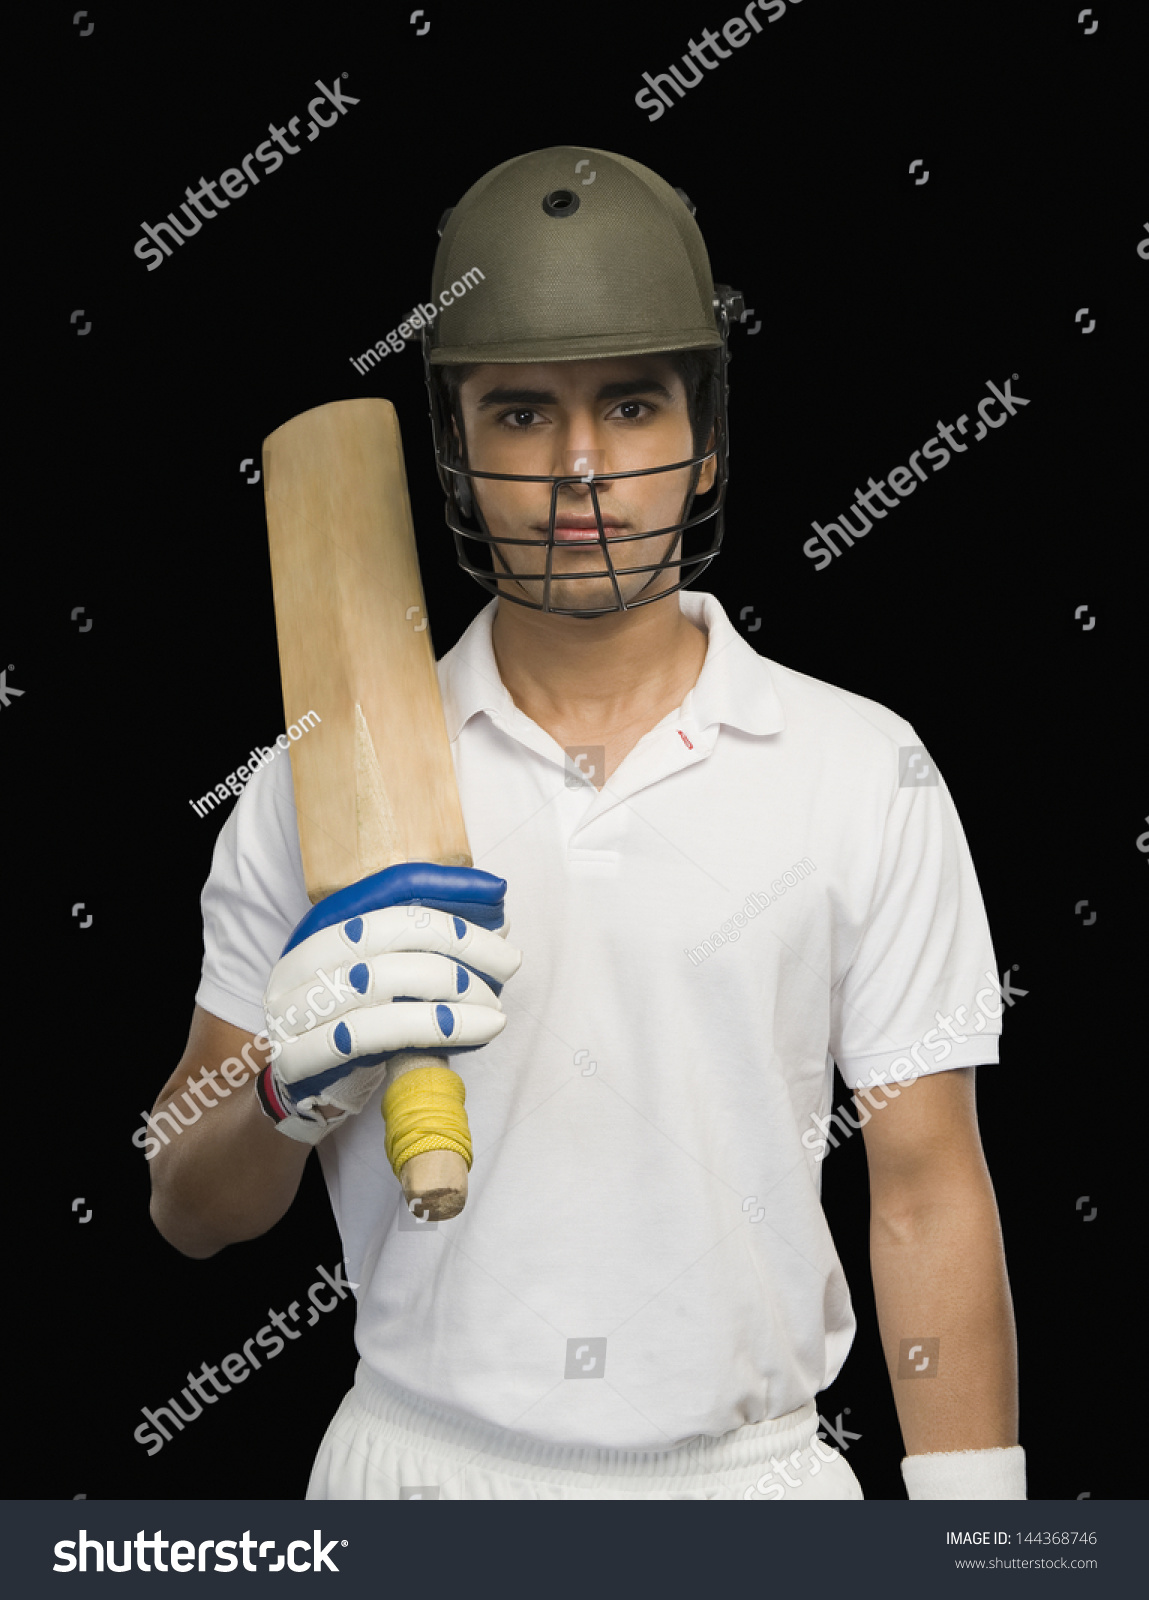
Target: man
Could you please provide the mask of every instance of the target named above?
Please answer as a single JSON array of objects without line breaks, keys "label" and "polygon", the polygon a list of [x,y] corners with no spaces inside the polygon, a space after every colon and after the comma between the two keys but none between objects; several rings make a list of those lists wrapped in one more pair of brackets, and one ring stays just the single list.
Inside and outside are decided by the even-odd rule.
[{"label": "man", "polygon": [[[437,320],[422,331],[437,455],[460,563],[493,597],[438,667],[475,872],[443,869],[441,908],[413,917],[387,904],[302,942],[317,970],[366,954],[367,988],[335,1008],[346,1030],[324,1073],[295,1068],[277,957],[306,910],[288,763],[258,773],[221,832],[204,897],[206,959],[188,1048],[159,1105],[204,1063],[260,1047],[260,1017],[281,1040],[257,1087],[214,1108],[154,1160],[152,1215],[164,1236],[192,1257],[265,1232],[290,1206],[311,1144],[317,1144],[358,1297],[356,1382],[327,1431],[310,1479],[309,1498],[861,1498],[854,1472],[819,1439],[816,1398],[843,1366],[856,1322],[819,1199],[834,1065],[865,1093],[874,1281],[882,1333],[908,1456],[902,1466],[911,1498],[1025,1498],[1012,1315],[996,1206],[976,1127],[973,1069],[997,1061],[1000,1008],[985,1012],[994,956],[973,866],[952,800],[908,723],[886,708],[756,655],[712,596],[685,588],[720,550],[728,460],[727,339],[741,299],[715,285],[690,202],[643,165],[604,151],[557,147],[510,160],[483,177],[443,220],[433,279]],[[385,1049],[453,1047],[465,1077],[475,1156],[466,1211],[434,1228],[408,1218],[384,1154],[379,1106]],[[521,949],[508,945],[500,879],[506,883]],[[468,271],[466,295],[442,292]]]}]

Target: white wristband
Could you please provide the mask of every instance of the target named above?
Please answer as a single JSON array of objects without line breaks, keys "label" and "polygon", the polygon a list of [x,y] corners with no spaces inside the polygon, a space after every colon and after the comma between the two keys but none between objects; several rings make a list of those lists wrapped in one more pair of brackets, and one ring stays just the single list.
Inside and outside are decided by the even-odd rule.
[{"label": "white wristband", "polygon": [[1018,1446],[907,1456],[900,1462],[909,1500],[1026,1500],[1026,1456],[1023,1447]]}]

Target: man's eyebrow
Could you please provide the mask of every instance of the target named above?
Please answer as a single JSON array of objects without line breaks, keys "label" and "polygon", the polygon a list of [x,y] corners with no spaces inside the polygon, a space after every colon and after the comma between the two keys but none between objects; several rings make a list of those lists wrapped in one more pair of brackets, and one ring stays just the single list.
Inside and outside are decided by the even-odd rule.
[{"label": "man's eyebrow", "polygon": [[[505,405],[538,406],[560,404],[555,391],[513,387],[497,387],[486,392],[478,403],[477,410],[482,411]],[[594,398],[599,402],[648,394],[655,395],[669,401],[673,399],[670,389],[653,377],[640,377],[630,380],[620,380],[602,385]]]}]

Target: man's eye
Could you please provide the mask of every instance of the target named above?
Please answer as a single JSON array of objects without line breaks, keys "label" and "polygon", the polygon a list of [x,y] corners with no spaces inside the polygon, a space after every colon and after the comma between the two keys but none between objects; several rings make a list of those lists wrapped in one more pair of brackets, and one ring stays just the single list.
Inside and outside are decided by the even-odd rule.
[{"label": "man's eye", "polygon": [[647,412],[653,413],[654,408],[645,402],[635,401],[621,402],[617,409],[620,412],[629,410],[631,415],[623,418],[623,420],[640,420],[638,413]]},{"label": "man's eye", "polygon": [[528,408],[521,408],[514,411],[504,413],[500,420],[504,425],[516,428],[526,427],[532,418],[539,414]]}]

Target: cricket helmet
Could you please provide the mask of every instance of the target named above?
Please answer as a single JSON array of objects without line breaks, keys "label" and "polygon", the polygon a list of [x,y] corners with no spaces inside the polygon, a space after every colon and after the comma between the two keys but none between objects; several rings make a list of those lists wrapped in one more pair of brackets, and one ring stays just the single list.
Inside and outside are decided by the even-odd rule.
[{"label": "cricket helmet", "polygon": [[[634,608],[692,583],[720,552],[729,460],[728,405],[729,330],[743,316],[742,294],[712,280],[708,254],[689,198],[646,167],[621,155],[586,147],[556,146],[510,159],[485,174],[440,220],[430,308],[436,315],[423,318],[421,338],[437,465],[460,566],[492,595],[500,595],[497,577],[508,575],[472,488],[475,478],[551,484],[548,537],[516,542],[548,547],[541,604],[503,592],[500,597],[531,608],[584,618]],[[469,464],[462,416],[456,414],[441,368],[454,365],[575,361],[692,350],[716,352],[709,383],[714,425],[714,448],[662,466],[627,472],[538,477],[475,471]],[[628,603],[622,597],[604,527],[595,483],[693,468],[679,522],[632,536],[636,540],[677,533],[661,562],[616,569],[622,574],[651,573],[642,592]],[[616,604],[595,611],[551,606],[551,576],[559,491],[573,483],[588,483],[605,569],[569,575],[570,579],[610,577]],[[690,518],[701,470],[711,455],[717,459],[711,506]],[[708,523],[709,544],[688,558],[684,539]],[[668,566],[681,575],[673,587],[642,597]],[[464,541],[488,547],[491,567],[479,567],[470,560]]]}]

